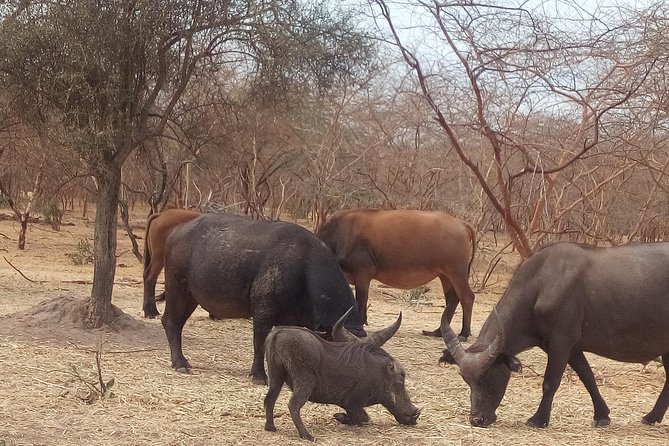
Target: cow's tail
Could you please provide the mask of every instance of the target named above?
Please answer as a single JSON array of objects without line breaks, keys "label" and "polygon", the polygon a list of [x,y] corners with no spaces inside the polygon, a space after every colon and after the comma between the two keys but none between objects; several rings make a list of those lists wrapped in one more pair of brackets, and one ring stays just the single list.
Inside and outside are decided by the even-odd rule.
[{"label": "cow's tail", "polygon": [[468,276],[470,275],[472,266],[474,259],[476,247],[476,233],[474,229],[470,224],[466,223],[465,222],[465,227],[466,227],[470,237],[471,247],[471,254],[468,266]]},{"label": "cow's tail", "polygon": [[149,240],[150,226],[152,221],[160,215],[160,213],[154,213],[148,217],[144,240],[144,252],[143,261],[144,277],[147,273],[151,263],[151,252],[149,244]]}]

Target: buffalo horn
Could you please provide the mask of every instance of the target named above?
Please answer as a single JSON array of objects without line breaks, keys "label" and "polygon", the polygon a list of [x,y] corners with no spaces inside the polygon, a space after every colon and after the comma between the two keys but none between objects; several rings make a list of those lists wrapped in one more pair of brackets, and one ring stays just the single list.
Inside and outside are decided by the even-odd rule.
[{"label": "buffalo horn", "polygon": [[354,307],[352,306],[334,325],[332,329],[332,337],[333,341],[338,342],[352,342],[359,341],[359,339],[346,330],[343,326],[344,323],[352,311]]},{"label": "buffalo horn", "polygon": [[483,351],[475,353],[467,352],[462,345],[450,326],[447,319],[446,312],[442,315],[441,326],[442,337],[449,351],[458,365],[463,376],[467,380],[476,380],[489,368],[499,355],[504,345],[504,336],[503,329],[500,323],[496,307],[493,310],[497,322],[499,326],[499,330],[491,344]]},{"label": "buffalo horn", "polygon": [[397,320],[389,326],[385,328],[370,334],[365,338],[362,339],[355,336],[342,326],[353,309],[352,306],[334,325],[332,329],[332,339],[336,342],[366,342],[376,345],[380,347],[388,341],[398,330],[401,324],[402,318],[402,313],[400,312]]},{"label": "buffalo horn", "polygon": [[365,342],[371,343],[380,347],[386,343],[398,330],[401,324],[402,318],[402,313],[400,312],[399,316],[395,322],[389,326],[385,328],[368,335],[368,336]]}]

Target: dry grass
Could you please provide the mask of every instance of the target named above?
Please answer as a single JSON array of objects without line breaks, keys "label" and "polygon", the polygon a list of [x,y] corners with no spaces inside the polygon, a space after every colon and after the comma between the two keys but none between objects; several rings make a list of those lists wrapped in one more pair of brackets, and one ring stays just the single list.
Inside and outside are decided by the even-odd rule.
[{"label": "dry grass", "polygon": [[[169,368],[169,350],[159,321],[141,319],[141,264],[128,252],[127,239],[120,233],[121,247],[113,302],[130,316],[119,332],[81,329],[76,314],[79,303],[90,294],[91,265],[75,266],[65,254],[75,250],[79,239],[92,236],[92,224],[69,215],[64,220],[76,223],[58,234],[44,226],[32,225],[26,252],[15,250],[17,229],[12,222],[0,222],[0,249],[9,261],[35,282],[29,282],[7,265],[0,268],[0,384],[0,442],[21,445],[113,445],[306,444],[298,437],[287,410],[288,389],[283,391],[277,404],[277,433],[265,433],[262,403],[266,388],[252,385],[247,375],[252,359],[251,322],[247,320],[210,321],[204,311],[198,309],[184,329],[184,351],[194,368],[193,375],[180,375]],[[656,365],[623,364],[590,356],[602,392],[612,411],[612,426],[601,429],[591,428],[592,406],[587,393],[574,374],[566,373],[555,400],[550,428],[541,430],[524,427],[524,421],[535,412],[540,398],[545,355],[536,348],[520,355],[525,367],[522,374],[513,376],[494,426],[485,430],[468,426],[469,391],[454,367],[436,365],[444,344],[438,339],[422,337],[419,330],[436,328],[444,301],[435,283],[426,297],[411,304],[404,292],[377,287],[370,298],[371,330],[391,323],[401,309],[405,314],[402,329],[386,346],[388,351],[406,366],[411,399],[424,410],[416,427],[401,426],[381,407],[370,408],[370,424],[360,427],[342,426],[331,417],[338,407],[308,403],[303,410],[303,419],[320,444],[397,445],[401,444],[480,445],[666,444],[669,437],[667,425],[645,426],[638,421],[652,407],[664,381],[664,370]],[[505,285],[506,275],[488,292],[478,294],[475,308],[474,329],[475,334]],[[110,395],[90,399],[90,383],[98,382],[94,351],[102,338],[101,371],[104,381],[115,379]]]}]

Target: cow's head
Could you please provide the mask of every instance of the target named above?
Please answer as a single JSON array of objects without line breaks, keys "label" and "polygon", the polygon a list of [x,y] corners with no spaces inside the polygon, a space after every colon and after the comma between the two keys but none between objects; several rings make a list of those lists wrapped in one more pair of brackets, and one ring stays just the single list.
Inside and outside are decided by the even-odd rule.
[{"label": "cow's head", "polygon": [[359,338],[351,334],[348,330],[343,327],[344,323],[355,307],[351,307],[334,325],[332,329],[332,340],[336,342],[366,342],[371,343],[380,347],[388,341],[398,330],[401,324],[402,318],[402,313],[400,312],[397,321],[385,328],[373,333],[368,334],[368,336],[364,338]]},{"label": "cow's head", "polygon": [[459,366],[461,376],[470,387],[471,397],[470,423],[474,426],[481,427],[486,427],[496,421],[496,411],[505,393],[510,377],[511,371],[519,371],[521,367],[519,360],[512,356],[501,353],[504,346],[504,332],[495,308],[493,312],[497,327],[497,331],[492,342],[481,351],[471,351],[465,350],[450,326],[446,317],[446,311],[442,317],[441,328],[442,336],[447,347],[439,362],[455,363]]}]

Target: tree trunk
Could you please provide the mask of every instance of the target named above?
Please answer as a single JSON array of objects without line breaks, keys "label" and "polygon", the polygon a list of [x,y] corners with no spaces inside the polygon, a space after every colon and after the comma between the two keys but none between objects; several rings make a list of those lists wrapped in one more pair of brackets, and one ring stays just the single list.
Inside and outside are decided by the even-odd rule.
[{"label": "tree trunk", "polygon": [[26,237],[28,222],[30,213],[25,213],[20,215],[19,219],[20,221],[20,228],[18,242],[18,250],[25,250]]},{"label": "tree trunk", "polygon": [[85,319],[85,325],[89,328],[96,328],[110,323],[114,318],[114,312],[111,304],[116,264],[117,226],[119,195],[121,183],[121,167],[113,163],[109,163],[106,170],[96,174],[98,185],[98,194],[96,205],[94,240],[94,272],[91,296],[87,304]]}]

